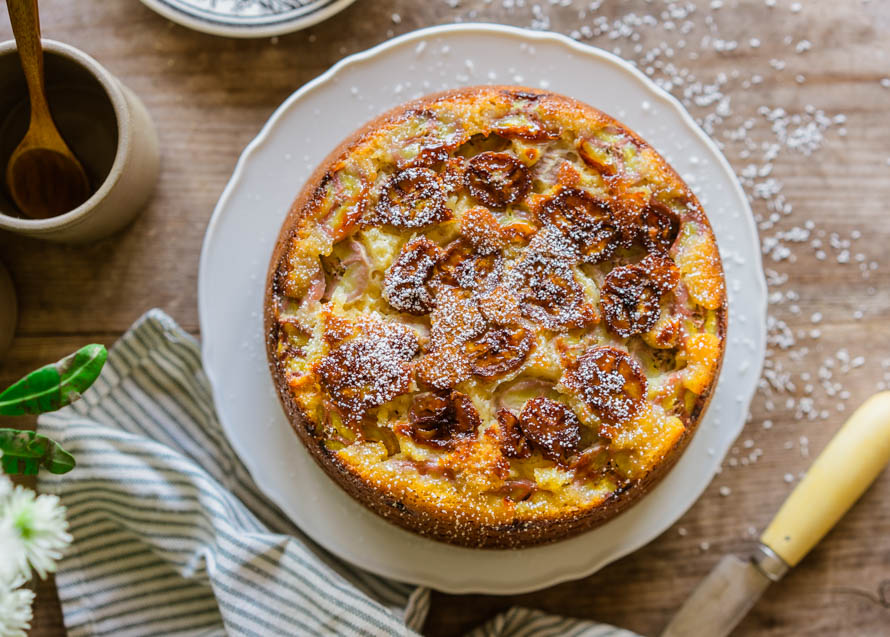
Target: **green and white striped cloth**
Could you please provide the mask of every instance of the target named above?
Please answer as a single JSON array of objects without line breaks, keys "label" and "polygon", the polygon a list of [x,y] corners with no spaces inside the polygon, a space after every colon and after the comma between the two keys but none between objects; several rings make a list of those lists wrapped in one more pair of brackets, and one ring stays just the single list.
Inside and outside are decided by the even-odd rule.
[{"label": "green and white striped cloth", "polygon": [[[77,457],[77,469],[64,476],[40,474],[38,489],[58,495],[66,507],[73,543],[60,564],[56,580],[69,636],[216,635],[416,635],[422,628],[430,603],[430,590],[377,577],[347,564],[320,549],[261,494],[224,437],[216,418],[210,387],[202,370],[199,345],[164,313],[154,309],[141,318],[111,350],[102,376],[80,402],[59,412],[40,416],[38,430],[58,440]],[[570,635],[588,637],[631,637],[631,633],[607,626],[558,617],[516,607],[471,632],[472,636]]]}]

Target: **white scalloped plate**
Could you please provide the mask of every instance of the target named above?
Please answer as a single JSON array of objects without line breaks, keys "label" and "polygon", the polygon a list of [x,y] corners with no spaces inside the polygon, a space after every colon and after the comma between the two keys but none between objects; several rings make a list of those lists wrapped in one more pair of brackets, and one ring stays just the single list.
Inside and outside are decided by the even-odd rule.
[{"label": "white scalloped plate", "polygon": [[[766,293],[756,229],[745,196],[725,158],[674,98],[663,92],[629,64],[612,55],[558,35],[490,25],[452,25],[413,32],[347,58],[288,98],[242,155],[209,223],[200,263],[199,298],[204,360],[224,430],[260,487],[314,540],[335,554],[374,573],[455,593],[520,593],[589,574],[649,542],[676,521],[700,496],[743,426],[764,358]],[[514,551],[472,550],[436,542],[392,526],[349,497],[319,469],[292,432],[279,405],[267,367],[262,328],[263,285],[271,251],[288,208],[316,164],[349,133],[380,112],[422,94],[459,86],[501,82],[544,87],[584,101],[618,118],[648,140],[694,188],[712,221],[726,268],[730,307],[729,334],[722,374],[708,413],[683,457],[667,477],[636,506],[590,533],[550,545]]]}]

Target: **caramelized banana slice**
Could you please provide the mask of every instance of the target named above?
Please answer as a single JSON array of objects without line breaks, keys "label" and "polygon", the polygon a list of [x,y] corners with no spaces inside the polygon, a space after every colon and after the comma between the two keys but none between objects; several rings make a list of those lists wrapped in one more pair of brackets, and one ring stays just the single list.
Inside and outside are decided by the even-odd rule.
[{"label": "caramelized banana slice", "polygon": [[467,159],[458,156],[448,158],[444,166],[441,176],[444,191],[447,196],[457,192],[463,188],[464,183]]},{"label": "caramelized banana slice", "polygon": [[407,391],[411,382],[411,360],[420,348],[415,333],[410,328],[392,323],[369,323],[356,326],[355,334],[340,342],[314,366],[321,386],[345,420],[351,423],[359,422],[369,410],[380,405]]},{"label": "caramelized banana slice", "polygon": [[563,374],[560,383],[574,393],[597,414],[606,426],[618,426],[632,418],[637,412],[646,394],[647,380],[639,365],[628,353],[610,346],[591,347]]},{"label": "caramelized banana slice", "polygon": [[465,211],[460,218],[460,227],[461,235],[480,253],[486,255],[493,254],[503,249],[506,245],[507,239],[506,234],[493,214],[483,206],[475,206]]},{"label": "caramelized banana slice", "polygon": [[597,263],[611,256],[618,246],[620,237],[619,230],[607,205],[595,199],[585,191],[572,188],[563,188],[558,194],[545,202],[538,213],[540,219],[543,224],[551,224],[557,228],[575,244],[582,260],[588,263]]},{"label": "caramelized banana slice", "polygon": [[520,417],[521,432],[540,450],[545,457],[556,462],[563,461],[578,449],[581,441],[580,422],[573,412],[563,404],[545,397],[539,396],[528,401],[523,408]]},{"label": "caramelized banana slice", "polygon": [[510,154],[501,152],[484,152],[472,158],[469,162],[465,176],[465,183],[471,195],[479,202],[489,207],[501,209],[522,199],[531,189],[531,180],[527,169],[520,161]]},{"label": "caramelized banana slice", "polygon": [[468,292],[449,286],[443,286],[437,290],[436,304],[430,315],[431,326],[428,350],[415,365],[416,379],[421,386],[443,389],[449,389],[471,377],[472,371],[464,346],[470,340],[483,334],[487,324],[475,301]]},{"label": "caramelized banana slice", "polygon": [[400,427],[400,433],[407,435],[419,443],[443,449],[452,449],[459,441],[474,438],[481,422],[478,413],[469,397],[457,391],[420,394],[416,397],[409,413],[409,422],[407,427]]},{"label": "caramelized banana slice", "polygon": [[415,375],[418,385],[425,388],[432,388],[440,390],[447,390],[468,379],[472,376],[471,368],[461,345],[453,343],[445,343],[429,350],[415,365]]},{"label": "caramelized banana slice", "polygon": [[411,149],[416,151],[416,155],[409,160],[400,159],[396,162],[399,168],[419,167],[432,168],[448,160],[450,151],[460,144],[462,137],[457,135],[457,138],[443,141],[432,138],[425,138],[413,140],[406,140]]},{"label": "caramelized banana slice", "polygon": [[445,246],[444,255],[438,264],[437,271],[433,285],[437,286],[443,284],[459,287],[468,290],[488,290],[496,285],[502,262],[501,256],[495,253],[482,255],[475,252],[470,244],[462,239],[458,239]]},{"label": "caramelized banana slice", "polygon": [[473,374],[485,377],[492,377],[504,374],[517,368],[523,363],[530,353],[533,343],[533,337],[526,329],[518,325],[502,327],[490,326],[482,335],[467,343],[464,348]]},{"label": "caramelized banana slice", "polygon": [[658,254],[651,254],[640,261],[640,263],[636,266],[646,272],[661,294],[665,294],[675,288],[678,284],[680,280],[680,272],[678,268],[675,264],[669,257]]},{"label": "caramelized banana slice", "polygon": [[659,299],[660,293],[646,273],[636,266],[624,266],[613,269],[606,277],[601,296],[603,312],[606,322],[613,331],[625,338],[648,331],[654,326],[660,315]]},{"label": "caramelized banana slice", "polygon": [[428,239],[422,237],[412,241],[405,245],[397,258],[386,272],[384,281],[383,296],[391,306],[397,310],[416,315],[422,315],[430,312],[433,306],[433,296],[429,284],[436,266],[445,256],[444,251]]},{"label": "caramelized banana slice", "polygon": [[636,265],[622,266],[614,269],[607,275],[602,289],[601,300],[606,321],[613,331],[625,338],[648,331],[656,324],[660,315],[660,301],[661,295],[673,289],[679,281],[679,271],[670,259],[655,255],[650,255]]},{"label": "caramelized banana slice", "polygon": [[500,435],[501,439],[500,446],[501,451],[504,456],[510,458],[521,459],[528,458],[531,454],[531,449],[522,431],[519,418],[513,412],[508,409],[500,409],[497,413],[497,418],[500,428]]},{"label": "caramelized banana slice", "polygon": [[530,253],[520,264],[516,271],[523,280],[514,288],[521,293],[520,308],[524,315],[545,327],[552,330],[579,328],[597,321],[595,308],[584,302],[583,290],[575,278],[572,269],[564,260],[539,253]]},{"label": "caramelized banana slice", "polygon": [[653,198],[641,214],[639,234],[640,239],[647,251],[668,254],[678,235],[680,226],[680,220],[677,214],[667,206]]},{"label": "caramelized banana slice", "polygon": [[402,170],[391,177],[384,187],[370,220],[371,224],[387,224],[402,228],[418,228],[445,221],[451,218],[451,214],[445,203],[445,195],[436,173],[427,168],[416,167]]}]

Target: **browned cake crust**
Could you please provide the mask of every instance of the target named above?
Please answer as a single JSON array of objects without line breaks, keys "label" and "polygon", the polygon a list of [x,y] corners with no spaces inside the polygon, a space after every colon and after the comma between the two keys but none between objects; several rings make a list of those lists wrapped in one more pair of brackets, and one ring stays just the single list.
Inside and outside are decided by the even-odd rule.
[{"label": "browned cake crust", "polygon": [[[727,318],[723,272],[710,224],[693,193],[666,162],[635,133],[598,110],[563,96],[530,88],[497,86],[462,89],[431,95],[393,109],[362,127],[331,152],[307,181],[284,222],[271,259],[266,288],[264,322],[270,369],[287,418],[315,460],[342,488],[374,512],[407,529],[438,540],[472,547],[507,548],[558,540],[594,527],[628,508],[662,478],[683,454],[710,400],[724,354]],[[465,284],[455,273],[463,263],[478,264],[490,251],[484,229],[493,219],[505,279],[539,253],[549,255],[544,279],[557,267],[566,267],[577,301],[521,296],[538,281],[531,275],[510,287],[499,278],[494,293],[500,307],[516,293],[515,318],[491,320],[477,340],[459,340],[445,323],[462,303],[480,304],[481,279]],[[462,373],[468,347],[479,349],[497,364]],[[362,374],[364,345],[381,361]],[[521,411],[503,406],[502,394],[526,399]],[[573,256],[553,255],[568,245],[542,236],[548,233],[568,241]],[[418,288],[418,263],[429,267]],[[576,219],[579,210],[605,217]],[[461,347],[458,359],[440,354]],[[493,324],[508,326],[489,338]],[[446,266],[454,253],[459,265]]]}]

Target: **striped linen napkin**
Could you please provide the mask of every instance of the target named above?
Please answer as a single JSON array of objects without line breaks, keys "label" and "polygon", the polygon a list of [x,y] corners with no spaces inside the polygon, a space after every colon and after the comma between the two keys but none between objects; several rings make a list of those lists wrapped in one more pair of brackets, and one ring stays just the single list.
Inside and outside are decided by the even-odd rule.
[{"label": "striped linen napkin", "polygon": [[[63,477],[41,473],[38,489],[58,495],[66,507],[73,543],[60,564],[56,580],[69,636],[186,635],[415,635],[421,630],[430,604],[430,590],[377,577],[343,562],[320,549],[262,495],[224,437],[215,414],[210,387],[202,369],[199,344],[159,309],[142,316],[111,350],[103,374],[79,403],[38,419],[38,431],[58,440],[77,457],[77,469]],[[515,607],[474,630],[470,636],[570,635],[580,637],[632,637],[632,633],[606,626]]]}]

